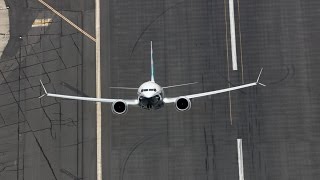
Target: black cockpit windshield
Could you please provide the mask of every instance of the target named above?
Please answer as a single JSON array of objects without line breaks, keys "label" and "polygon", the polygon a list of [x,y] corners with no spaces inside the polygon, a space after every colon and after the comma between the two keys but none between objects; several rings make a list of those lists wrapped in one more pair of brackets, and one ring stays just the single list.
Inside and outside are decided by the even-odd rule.
[{"label": "black cockpit windshield", "polygon": [[156,89],[141,89],[141,92],[149,91],[153,91],[156,92]]}]

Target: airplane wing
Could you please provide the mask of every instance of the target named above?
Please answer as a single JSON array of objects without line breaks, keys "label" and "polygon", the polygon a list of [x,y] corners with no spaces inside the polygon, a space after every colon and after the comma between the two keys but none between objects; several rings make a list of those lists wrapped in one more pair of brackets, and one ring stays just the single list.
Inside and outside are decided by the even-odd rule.
[{"label": "airplane wing", "polygon": [[[245,88],[258,85],[267,86],[263,84],[259,82],[259,81],[263,68],[262,68],[260,72],[256,82],[251,83],[242,85],[229,88],[218,90],[212,91],[201,93],[194,94],[188,95],[183,96],[183,97],[191,99],[196,98],[212,95],[217,94],[223,93]],[[174,97],[172,98],[165,98],[162,100],[166,103],[172,103],[176,102],[177,99],[181,97]]]},{"label": "airplane wing", "polygon": [[49,93],[47,91],[41,80],[40,81],[41,85],[45,93],[41,96],[38,98],[41,98],[45,96],[59,98],[75,100],[87,101],[98,102],[107,103],[111,103],[119,101],[123,101],[127,103],[129,105],[138,105],[138,103],[139,103],[137,99],[113,99],[97,98],[87,97],[75,96],[65,95]]}]

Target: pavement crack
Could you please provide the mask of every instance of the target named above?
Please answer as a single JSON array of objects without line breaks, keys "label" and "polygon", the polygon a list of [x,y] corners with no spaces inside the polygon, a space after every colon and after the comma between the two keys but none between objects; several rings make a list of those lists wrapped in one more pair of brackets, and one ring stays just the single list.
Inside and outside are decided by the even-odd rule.
[{"label": "pavement crack", "polygon": [[48,158],[44,152],[44,151],[39,141],[38,140],[38,139],[35,135],[34,137],[35,139],[37,144],[45,159],[47,163],[48,164],[51,171],[55,179],[56,180],[57,180],[57,178],[50,162]]},{"label": "pavement crack", "polygon": [[125,159],[122,164],[120,171],[121,172],[120,176],[120,180],[123,180],[124,175],[125,171],[126,165],[130,157],[137,148],[145,142],[153,138],[158,136],[159,135],[163,134],[163,132],[161,133],[155,134],[151,136],[147,137],[143,137],[140,141],[137,142],[132,146],[127,154]]},{"label": "pavement crack", "polygon": [[6,122],[1,113],[0,114],[0,118],[3,122],[5,126],[6,124]]},{"label": "pavement crack", "polygon": [[209,156],[208,158],[209,155],[208,148],[207,136],[206,129],[207,128],[203,127],[204,132],[204,136],[206,151],[205,166],[207,178],[208,180],[209,165],[209,161],[208,160]]},{"label": "pavement crack", "polygon": [[56,49],[55,51],[57,55],[61,61],[65,68],[66,70],[67,68],[67,67],[64,61],[63,60],[62,56],[60,55],[58,50],[62,47],[59,48],[59,49],[55,47],[55,46],[50,36],[49,39],[49,40],[53,48]]},{"label": "pavement crack", "polygon": [[69,177],[74,180],[80,180],[84,178],[79,178],[76,176],[72,174],[72,173],[65,169],[60,169],[60,172],[67,175]]},{"label": "pavement crack", "polygon": [[[43,111],[45,116],[46,116],[49,121],[50,125],[50,133],[52,138],[55,139],[56,137],[57,136],[53,135],[53,126],[51,120],[51,119],[43,107],[42,101],[40,98],[40,103],[42,111]],[[59,105],[61,106],[60,102]]]},{"label": "pavement crack", "polygon": [[63,81],[62,80],[60,84],[63,86],[64,86],[72,91],[77,93],[77,95],[78,95],[86,97],[90,97],[89,96],[80,90]]},{"label": "pavement crack", "polygon": [[7,165],[5,166],[4,167],[0,169],[0,173],[1,173],[7,170],[7,168],[14,167],[17,165]]},{"label": "pavement crack", "polygon": [[81,55],[81,52],[79,47],[76,43],[73,37],[73,35],[70,35],[71,38],[75,47],[76,47],[78,54]]},{"label": "pavement crack", "polygon": [[185,0],[178,2],[172,6],[168,8],[161,13],[148,24],[143,30],[140,34],[133,47],[131,51],[130,57],[129,59],[131,60],[133,53],[137,45],[141,38],[151,25],[155,22],[162,16],[167,12],[172,9],[185,2]]}]

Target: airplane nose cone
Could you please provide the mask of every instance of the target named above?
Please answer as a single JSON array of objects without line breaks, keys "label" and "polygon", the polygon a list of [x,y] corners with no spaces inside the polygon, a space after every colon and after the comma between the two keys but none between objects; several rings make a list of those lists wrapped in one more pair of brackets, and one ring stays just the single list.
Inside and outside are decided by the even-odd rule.
[{"label": "airplane nose cone", "polygon": [[143,95],[145,98],[150,98],[154,96],[154,92],[144,92]]}]

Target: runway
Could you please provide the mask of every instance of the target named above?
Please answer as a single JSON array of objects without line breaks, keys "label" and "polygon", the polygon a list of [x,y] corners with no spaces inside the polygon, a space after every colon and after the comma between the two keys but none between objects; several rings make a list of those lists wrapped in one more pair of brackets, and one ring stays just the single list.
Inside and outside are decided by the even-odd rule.
[{"label": "runway", "polygon": [[[319,179],[320,157],[319,111],[319,57],[320,24],[318,24],[320,1],[262,1],[234,0],[235,39],[238,71],[233,71],[232,40],[230,33],[229,0],[196,1],[192,0],[156,0],[116,1],[101,1],[101,32],[102,98],[137,98],[136,90],[111,90],[110,86],[137,87],[150,78],[150,43],[152,39],[155,68],[155,81],[163,86],[195,82],[199,84],[165,90],[165,95],[171,97],[220,89],[255,81],[261,68],[265,68],[260,79],[267,87],[260,86],[193,100],[191,111],[177,112],[173,104],[156,111],[148,111],[135,107],[129,107],[128,114],[121,116],[112,114],[109,104],[102,104],[103,179],[155,179],[193,179],[217,179],[222,180],[239,179],[239,168],[237,139],[242,139],[243,175],[244,180],[291,179]],[[25,2],[11,2],[10,21],[14,28],[10,30],[11,37],[0,63],[0,179],[40,179],[96,179],[96,140],[95,103],[46,98],[38,99],[41,93],[38,79],[42,79],[49,91],[68,95],[95,96],[95,44],[72,28],[35,1],[29,0]],[[94,1],[47,1],[55,8],[89,33],[94,35]],[[30,28],[36,18],[52,18],[54,23],[44,28]]]},{"label": "runway", "polygon": [[[166,92],[166,96],[173,96],[206,91],[228,87],[228,78],[233,85],[240,85],[243,80],[246,84],[255,80],[261,67],[265,68],[261,80],[268,86],[247,89],[231,93],[231,117],[228,94],[194,100],[190,112],[179,113],[170,105],[157,112],[144,112],[139,109],[130,108],[127,116],[111,116],[112,122],[112,179],[238,179],[237,138],[243,138],[244,179],[318,179],[316,171],[319,167],[316,155],[319,148],[317,141],[319,134],[317,130],[319,126],[317,108],[319,104],[317,95],[306,87],[317,89],[319,84],[310,82],[310,78],[316,78],[318,74],[308,68],[319,65],[316,60],[317,55],[316,40],[310,41],[312,32],[318,32],[319,24],[311,25],[312,19],[320,16],[312,9],[319,7],[318,3],[303,3],[299,1],[267,2],[235,1],[235,14],[239,71],[232,71],[228,1],[138,1],[136,2],[111,2],[111,35],[110,86],[123,86],[136,87],[138,82],[149,80],[149,41],[153,40],[156,77],[156,81],[163,85],[167,85],[199,81],[201,85],[172,89]],[[112,97],[135,97],[135,92],[121,91],[111,92]],[[106,106],[105,113],[111,113]],[[240,62],[241,55],[243,64],[242,68]]]}]

